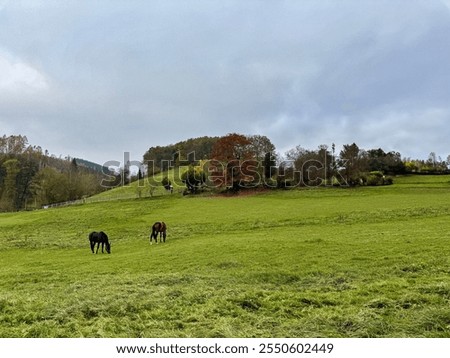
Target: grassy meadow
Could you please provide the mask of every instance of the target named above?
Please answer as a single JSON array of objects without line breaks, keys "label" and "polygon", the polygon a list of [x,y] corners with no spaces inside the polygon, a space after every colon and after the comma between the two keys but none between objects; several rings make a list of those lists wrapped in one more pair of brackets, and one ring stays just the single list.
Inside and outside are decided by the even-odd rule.
[{"label": "grassy meadow", "polygon": [[[252,195],[195,197],[164,193],[146,198],[102,201],[45,210],[0,214],[0,337],[450,337],[450,176],[412,176],[395,179],[394,185],[385,187],[301,189],[256,193]],[[112,254],[91,254],[87,235],[93,230],[105,230],[112,243]],[[169,225],[166,244],[149,245],[148,235],[151,223],[162,219]],[[117,189],[132,192],[135,187]],[[101,195],[105,198],[112,196],[112,191]]]}]

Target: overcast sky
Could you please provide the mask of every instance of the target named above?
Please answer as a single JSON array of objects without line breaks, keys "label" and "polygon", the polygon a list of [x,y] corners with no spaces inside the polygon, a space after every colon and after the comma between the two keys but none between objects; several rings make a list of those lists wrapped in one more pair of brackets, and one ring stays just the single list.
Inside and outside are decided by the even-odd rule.
[{"label": "overcast sky", "polygon": [[340,146],[355,142],[363,149],[381,148],[398,151],[405,157],[426,159],[431,151],[445,159],[450,153],[450,1],[426,0],[278,1],[222,0],[188,1],[76,0],[70,1],[0,0],[0,135],[22,134],[27,136],[30,144],[38,145],[56,155],[79,157],[101,163],[112,160],[123,161],[123,152],[130,152],[131,160],[142,160],[143,153],[151,146],[170,144],[193,137],[225,135],[232,132],[267,135],[281,154],[298,145],[312,150],[323,144]]}]

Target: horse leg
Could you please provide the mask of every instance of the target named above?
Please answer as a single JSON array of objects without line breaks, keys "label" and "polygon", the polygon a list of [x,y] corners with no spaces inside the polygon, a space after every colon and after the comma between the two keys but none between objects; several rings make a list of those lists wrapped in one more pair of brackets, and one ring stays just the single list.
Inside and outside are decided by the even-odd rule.
[{"label": "horse leg", "polygon": [[99,248],[100,244],[98,241],[97,246],[96,253],[97,255]]},{"label": "horse leg", "polygon": [[151,235],[150,236],[150,244],[152,244],[154,238],[155,243],[158,243],[157,237],[157,233],[154,232],[156,231],[152,231]]},{"label": "horse leg", "polygon": [[102,253],[104,253],[104,242],[101,242],[101,245]]},{"label": "horse leg", "polygon": [[165,231],[161,234],[163,235],[164,243],[166,242],[166,232]]},{"label": "horse leg", "polygon": [[92,253],[94,253],[95,242],[92,242],[91,240],[90,245]]}]

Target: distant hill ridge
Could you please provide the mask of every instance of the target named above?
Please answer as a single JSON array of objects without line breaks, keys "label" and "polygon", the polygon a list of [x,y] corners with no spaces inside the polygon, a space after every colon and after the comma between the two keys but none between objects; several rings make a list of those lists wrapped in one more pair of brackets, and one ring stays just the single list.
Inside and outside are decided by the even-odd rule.
[{"label": "distant hill ridge", "polygon": [[168,168],[169,161],[186,160],[190,161],[210,158],[211,152],[215,144],[219,139],[219,137],[214,137],[204,136],[202,137],[192,138],[173,144],[162,146],[150,147],[143,157],[146,162],[152,161],[155,165],[157,169],[167,170]]},{"label": "distant hill ridge", "polygon": [[109,172],[109,171],[108,167],[103,166],[97,163],[92,162],[84,159],[78,158],[74,158],[78,166],[84,167],[97,172],[101,173],[105,173]]}]

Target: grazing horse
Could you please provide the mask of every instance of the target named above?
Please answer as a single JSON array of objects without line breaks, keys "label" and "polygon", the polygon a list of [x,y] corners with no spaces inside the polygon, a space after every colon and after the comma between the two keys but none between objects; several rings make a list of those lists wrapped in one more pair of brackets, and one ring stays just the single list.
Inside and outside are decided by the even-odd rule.
[{"label": "grazing horse", "polygon": [[94,248],[96,243],[97,245],[97,249],[95,253],[98,253],[99,247],[101,243],[101,245],[103,254],[104,246],[106,246],[106,251],[109,255],[111,252],[111,246],[109,241],[108,240],[108,236],[102,231],[99,232],[90,232],[89,237],[90,245],[92,253],[94,253]]},{"label": "grazing horse", "polygon": [[166,240],[166,230],[167,228],[165,223],[163,222],[157,222],[153,224],[152,228],[152,232],[150,236],[150,244],[152,244],[152,239],[154,238],[156,243],[158,243],[157,236],[158,238],[158,232],[160,235],[160,242],[165,242]]}]

